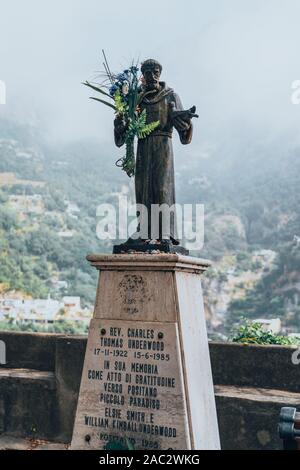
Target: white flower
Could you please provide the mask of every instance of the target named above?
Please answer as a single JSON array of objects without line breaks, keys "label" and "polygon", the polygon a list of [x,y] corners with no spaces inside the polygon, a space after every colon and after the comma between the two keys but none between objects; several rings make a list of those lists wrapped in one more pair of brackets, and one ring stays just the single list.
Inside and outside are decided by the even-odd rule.
[{"label": "white flower", "polygon": [[122,88],[122,94],[126,96],[127,94],[128,96],[129,90],[129,84],[128,82],[124,82]]}]

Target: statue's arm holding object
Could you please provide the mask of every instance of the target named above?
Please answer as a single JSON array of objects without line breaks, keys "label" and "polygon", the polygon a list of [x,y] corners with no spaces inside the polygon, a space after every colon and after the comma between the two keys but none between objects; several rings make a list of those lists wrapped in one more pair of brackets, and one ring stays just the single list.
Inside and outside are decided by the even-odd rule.
[{"label": "statue's arm holding object", "polygon": [[196,118],[200,117],[195,113],[197,108],[194,106],[188,110],[184,110],[180,99],[178,95],[174,93],[174,101],[171,102],[171,120],[173,125],[179,133],[180,139],[182,144],[188,144],[192,142],[193,129],[192,118]]}]

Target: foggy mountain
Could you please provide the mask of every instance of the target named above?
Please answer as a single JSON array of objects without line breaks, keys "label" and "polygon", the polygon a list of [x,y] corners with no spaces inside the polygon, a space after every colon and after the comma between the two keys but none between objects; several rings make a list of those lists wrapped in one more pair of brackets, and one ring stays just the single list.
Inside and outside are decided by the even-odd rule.
[{"label": "foggy mountain", "polygon": [[[207,309],[207,316],[212,328],[221,330],[241,316],[281,316],[288,328],[300,328],[298,300],[300,282],[297,238],[300,234],[299,205],[299,128],[300,106],[292,104],[292,84],[300,78],[299,25],[300,3],[296,0],[241,1],[237,0],[191,0],[188,8],[179,2],[154,0],[151,5],[155,12],[150,18],[146,8],[135,0],[129,6],[118,0],[112,5],[93,0],[67,0],[41,4],[36,0],[4,2],[0,0],[0,80],[5,81],[7,91],[6,104],[0,106],[0,153],[1,227],[0,234],[1,290],[15,289],[36,296],[80,295],[86,304],[93,304],[96,277],[84,259],[86,252],[111,250],[111,245],[101,243],[96,237],[96,206],[102,202],[113,202],[128,184],[128,179],[113,163],[121,156],[112,139],[112,112],[89,100],[89,92],[80,83],[86,79],[98,81],[102,69],[101,48],[105,49],[113,70],[122,71],[134,59],[157,58],[163,65],[163,79],[178,92],[185,106],[196,105],[199,118],[195,123],[193,144],[183,148],[175,137],[177,202],[205,204],[205,245],[200,255],[215,261],[206,283],[211,304]],[[54,287],[57,279],[67,283],[65,290],[57,292]],[[37,204],[20,217],[20,205]],[[79,211],[75,217],[70,208],[78,206]]]},{"label": "foggy mountain", "polygon": [[[215,158],[200,157],[187,164],[180,162],[177,167],[177,199],[179,203],[202,203],[205,207],[205,244],[203,250],[194,254],[213,259],[214,265],[204,282],[210,304],[207,308],[208,323],[211,329],[223,332],[242,316],[255,318],[280,316],[288,329],[295,330],[300,327],[298,299],[300,287],[299,268],[300,258],[295,236],[300,236],[300,224],[298,187],[300,183],[300,147],[281,149],[275,141],[273,145],[257,142],[245,148],[245,152],[234,152],[224,146],[225,160],[215,150]],[[2,291],[19,290],[35,297],[70,295],[80,296],[86,305],[91,305],[94,299],[96,276],[84,258],[88,252],[111,251],[113,243],[98,240],[96,234],[96,207],[102,203],[118,203],[118,197],[130,183],[128,177],[113,165],[119,150],[108,150],[98,142],[85,139],[62,145],[50,144],[41,137],[37,129],[2,120],[0,135],[0,167],[1,201],[0,218],[1,272],[0,283]],[[24,198],[31,202],[34,195],[43,210],[24,210],[20,205]],[[57,279],[69,285],[62,291],[54,289]],[[68,208],[72,206],[79,208],[75,215]],[[15,176],[15,181],[10,181],[7,174]]]}]

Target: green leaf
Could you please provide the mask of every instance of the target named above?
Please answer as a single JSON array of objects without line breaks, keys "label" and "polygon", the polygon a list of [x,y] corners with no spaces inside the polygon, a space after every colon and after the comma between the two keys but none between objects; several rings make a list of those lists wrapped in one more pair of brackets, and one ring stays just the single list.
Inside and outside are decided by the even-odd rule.
[{"label": "green leaf", "polygon": [[159,126],[160,122],[161,121],[156,121],[146,125],[141,129],[137,132],[139,133],[137,134],[139,139],[143,139],[147,137],[149,135]]},{"label": "green leaf", "polygon": [[277,335],[270,331],[266,331],[263,327],[263,325],[258,322],[252,322],[248,320],[244,320],[244,324],[243,324],[236,330],[235,334],[231,339],[232,342],[240,343],[245,344],[254,344],[265,345],[269,344],[282,345],[295,345],[300,344],[299,338],[292,338],[285,336]]},{"label": "green leaf", "polygon": [[126,442],[128,450],[135,450],[134,447],[133,443],[127,438],[126,437]]},{"label": "green leaf", "polygon": [[108,97],[111,99],[113,99],[113,97],[112,97],[106,92],[100,88],[97,87],[91,84],[87,81],[85,82],[82,83],[82,84]]},{"label": "green leaf", "polygon": [[121,95],[119,89],[115,94],[114,96],[115,106],[117,114],[125,114],[127,108],[126,104],[123,103]]},{"label": "green leaf", "polygon": [[126,437],[125,440],[125,442],[122,442],[121,439],[116,441],[111,441],[106,444],[104,448],[104,450],[108,450],[112,451],[119,450],[135,450],[134,447],[134,446],[130,440]]},{"label": "green leaf", "polygon": [[112,104],[98,98],[92,97],[90,97],[90,99],[100,102],[110,107],[116,111],[116,107]]},{"label": "green leaf", "polygon": [[112,451],[121,450],[128,450],[126,446],[120,441],[110,441],[105,445],[104,450]]}]

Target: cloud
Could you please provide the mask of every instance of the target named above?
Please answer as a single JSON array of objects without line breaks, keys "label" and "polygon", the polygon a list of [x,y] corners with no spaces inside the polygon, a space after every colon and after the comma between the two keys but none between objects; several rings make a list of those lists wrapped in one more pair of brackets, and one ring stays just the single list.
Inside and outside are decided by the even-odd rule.
[{"label": "cloud", "polygon": [[1,115],[15,115],[25,120],[29,119],[45,127],[51,139],[72,139],[80,137],[95,137],[108,141],[112,126],[110,110],[88,100],[89,92],[79,83],[93,77],[101,68],[101,49],[105,47],[113,69],[122,69],[134,58],[156,57],[164,64],[164,78],[180,95],[186,106],[198,105],[200,118],[196,125],[195,145],[200,146],[210,141],[221,141],[228,135],[233,136],[241,128],[252,133],[298,132],[300,107],[290,105],[291,83],[300,78],[300,57],[298,50],[300,31],[298,24],[300,5],[297,0],[280,1],[276,0],[210,0],[189,0],[189,6],[177,0],[152,1],[151,5],[135,0],[126,3],[120,0],[104,3],[97,0],[35,0],[2,2],[0,4],[0,79],[6,81],[8,104],[0,109]]}]

